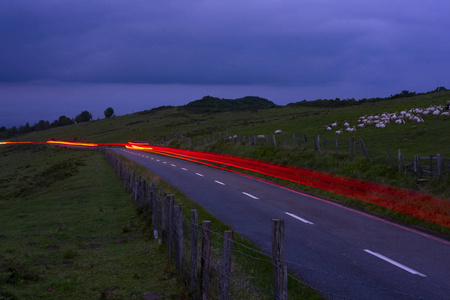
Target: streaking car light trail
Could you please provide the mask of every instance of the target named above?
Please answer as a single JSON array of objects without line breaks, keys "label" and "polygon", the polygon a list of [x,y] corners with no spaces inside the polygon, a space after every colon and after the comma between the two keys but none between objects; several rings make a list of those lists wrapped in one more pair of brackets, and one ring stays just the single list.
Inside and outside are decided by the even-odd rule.
[{"label": "streaking car light trail", "polygon": [[137,146],[131,145],[126,148],[138,150],[151,151],[158,154],[167,155],[196,162],[210,165],[214,163],[228,166],[250,171],[310,186],[378,205],[435,223],[446,226],[450,226],[450,205],[445,198],[410,190],[378,183],[361,180],[319,171],[311,170],[299,167],[271,164],[263,161],[227,155],[152,146],[153,147]]},{"label": "streaking car light trail", "polygon": [[91,143],[82,143],[74,142],[58,141],[50,140],[46,142],[49,144],[54,144],[63,145],[76,146],[93,147],[99,146],[97,145],[99,144]]},{"label": "streaking car light trail", "polygon": [[93,143],[58,141],[51,140],[44,142],[22,142],[2,141],[0,144],[15,144],[42,143],[58,145],[91,147],[104,146],[123,146],[129,149],[145,151],[203,164],[213,167],[256,178],[252,176],[239,172],[233,169],[245,170],[305,185],[374,204],[422,219],[431,222],[445,226],[450,227],[450,202],[445,198],[389,185],[352,178],[295,166],[279,165],[254,159],[214,153],[154,146],[150,146],[146,143],[129,142],[125,143]]}]

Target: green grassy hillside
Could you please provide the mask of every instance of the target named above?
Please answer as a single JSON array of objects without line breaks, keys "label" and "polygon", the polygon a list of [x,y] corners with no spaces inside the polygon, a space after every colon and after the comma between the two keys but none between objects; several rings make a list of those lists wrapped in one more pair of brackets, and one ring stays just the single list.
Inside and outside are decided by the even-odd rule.
[{"label": "green grassy hillside", "polygon": [[[435,105],[445,105],[450,99],[450,91],[444,91],[377,101],[367,101],[362,104],[338,107],[305,106],[300,103],[267,108],[267,99],[259,100],[266,108],[239,109],[227,102],[217,103],[220,99],[210,97],[203,101],[206,111],[211,106],[215,112],[199,113],[198,105],[201,101],[194,102],[195,109],[184,106],[155,108],[133,114],[83,123],[41,131],[19,137],[19,140],[35,140],[59,139],[81,141],[108,142],[146,141],[155,144],[196,149],[252,157],[278,163],[300,166],[358,178],[386,183],[426,192],[450,198],[450,180],[448,175],[431,177],[424,181],[416,181],[414,175],[399,173],[397,162],[397,155],[399,148],[404,155],[406,163],[412,162],[415,154],[422,156],[441,154],[446,158],[450,158],[450,117],[429,115],[423,116],[424,122],[420,123],[408,121],[401,125],[392,123],[381,129],[370,126],[351,133],[345,132],[341,135],[336,135],[335,131],[342,128],[345,121],[349,122],[351,127],[357,125],[360,116],[398,112],[418,108],[425,108]],[[285,137],[277,136],[278,145],[249,145],[248,140],[250,136],[263,134],[271,136],[278,129],[282,129]],[[349,152],[349,141],[363,139],[369,155],[369,160],[362,157],[358,148],[357,156]],[[333,199],[339,198],[326,192],[293,185],[292,187]],[[318,134],[322,143],[326,141],[326,152],[322,144],[322,154],[314,150],[313,137],[317,138]],[[300,147],[293,145],[293,133],[298,144],[298,133],[308,141]],[[239,142],[231,141],[226,137],[235,135],[246,136],[246,144],[241,137]],[[325,128],[336,121],[339,125],[330,132]],[[394,165],[391,166],[388,153],[388,146],[391,152]],[[339,153],[336,148],[336,138],[339,146]],[[358,206],[350,201],[349,205]],[[362,207],[368,210],[373,208]]]},{"label": "green grassy hillside", "polygon": [[[335,128],[343,128],[342,123],[346,121],[353,125],[357,125],[357,120],[361,116],[386,112],[397,112],[419,107],[425,108],[431,105],[442,105],[450,100],[450,91],[434,93],[346,107],[336,108],[306,107],[299,105],[293,105],[255,110],[231,111],[216,113],[194,113],[182,106],[148,110],[132,114],[56,128],[21,136],[19,140],[41,140],[53,138],[58,139],[70,139],[85,140],[97,142],[125,142],[131,140],[143,140],[153,142],[158,142],[176,135],[191,138],[194,145],[199,141],[226,133],[230,135],[238,134],[247,135],[272,133],[279,128],[285,132],[287,138],[291,138],[292,133],[300,133],[310,137],[319,134],[328,139],[334,140],[335,136],[334,131],[327,131],[326,126],[336,121],[341,125]],[[345,140],[350,136],[360,137],[366,142],[370,155],[374,158],[384,156],[387,145],[392,149],[403,149],[408,153],[420,153],[425,154],[440,153],[450,157],[450,136],[444,132],[449,127],[450,117],[432,116],[427,116],[424,123],[417,123],[409,122],[403,125],[391,124],[382,130],[371,127],[357,130],[356,133],[341,135],[339,139]]]}]

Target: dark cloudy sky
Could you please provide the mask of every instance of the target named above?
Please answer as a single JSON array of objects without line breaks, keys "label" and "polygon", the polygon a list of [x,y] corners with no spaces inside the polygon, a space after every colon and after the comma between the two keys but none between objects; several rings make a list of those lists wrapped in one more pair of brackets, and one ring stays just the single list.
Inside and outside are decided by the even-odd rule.
[{"label": "dark cloudy sky", "polygon": [[52,121],[62,115],[74,117],[86,108],[96,117],[103,117],[103,111],[110,105],[120,115],[164,105],[182,105],[207,95],[223,98],[236,98],[248,95],[261,96],[282,105],[305,99],[383,97],[406,90],[424,92],[440,86],[450,87],[450,2],[446,0],[380,0],[374,1],[352,0],[67,0],[0,0],[0,126],[22,125],[28,121],[31,125],[41,119]]}]

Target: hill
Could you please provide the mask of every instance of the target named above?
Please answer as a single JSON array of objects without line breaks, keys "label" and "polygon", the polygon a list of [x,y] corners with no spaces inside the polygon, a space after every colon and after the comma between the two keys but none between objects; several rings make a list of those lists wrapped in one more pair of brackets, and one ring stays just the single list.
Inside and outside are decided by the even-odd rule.
[{"label": "hill", "polygon": [[247,96],[242,98],[234,99],[222,99],[210,96],[206,96],[201,99],[193,101],[183,106],[184,109],[192,113],[215,113],[231,111],[254,110],[272,108],[278,107],[273,102],[263,98],[252,96]]},{"label": "hill", "polygon": [[[362,116],[389,114],[434,106],[444,106],[450,99],[450,90],[431,93],[356,103],[352,105],[323,106],[324,102],[317,106],[299,104],[255,109],[247,99],[240,101],[206,97],[183,106],[175,107],[166,106],[128,115],[93,121],[40,131],[18,137],[18,139],[39,141],[51,139],[98,142],[113,142],[144,141],[153,144],[230,154],[256,158],[276,163],[294,165],[332,173],[404,187],[450,198],[450,167],[444,177],[430,177],[425,181],[416,181],[414,175],[404,173],[404,163],[412,163],[416,154],[422,157],[440,154],[446,159],[450,159],[450,135],[446,134],[450,120],[449,116],[431,114],[423,116],[424,122],[419,123],[408,120],[405,124],[392,123],[381,129],[372,125],[339,135],[326,129],[333,123],[338,123],[336,130],[344,128],[344,121],[355,127]],[[365,209],[358,203],[337,197],[326,192],[304,186],[281,182],[293,188],[341,201],[345,204]],[[365,159],[359,146],[360,138],[364,143],[370,159]],[[277,146],[271,145],[274,130],[282,130],[284,134],[276,136]],[[256,135],[266,135],[267,140],[254,143]],[[272,105],[270,101],[255,99],[260,103],[268,106]],[[373,207],[368,209],[383,214],[387,214]],[[320,136],[321,151],[316,147]],[[236,109],[236,107],[246,107],[249,109]],[[238,139],[228,139],[236,135]],[[401,162],[400,172],[397,164]],[[398,153],[403,155],[399,160]]]}]

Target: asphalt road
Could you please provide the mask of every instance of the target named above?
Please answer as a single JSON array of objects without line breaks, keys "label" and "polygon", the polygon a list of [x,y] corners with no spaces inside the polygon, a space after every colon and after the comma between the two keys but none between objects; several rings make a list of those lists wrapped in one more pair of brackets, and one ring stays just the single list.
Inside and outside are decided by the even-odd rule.
[{"label": "asphalt road", "polygon": [[272,219],[285,219],[286,256],[288,261],[293,262],[290,266],[311,286],[337,298],[342,297],[352,299],[450,299],[450,242],[345,207],[341,205],[237,174],[170,157],[126,149],[115,149],[121,154],[142,165],[164,179],[214,215],[237,232],[251,241],[269,254],[271,253],[271,227]]}]

